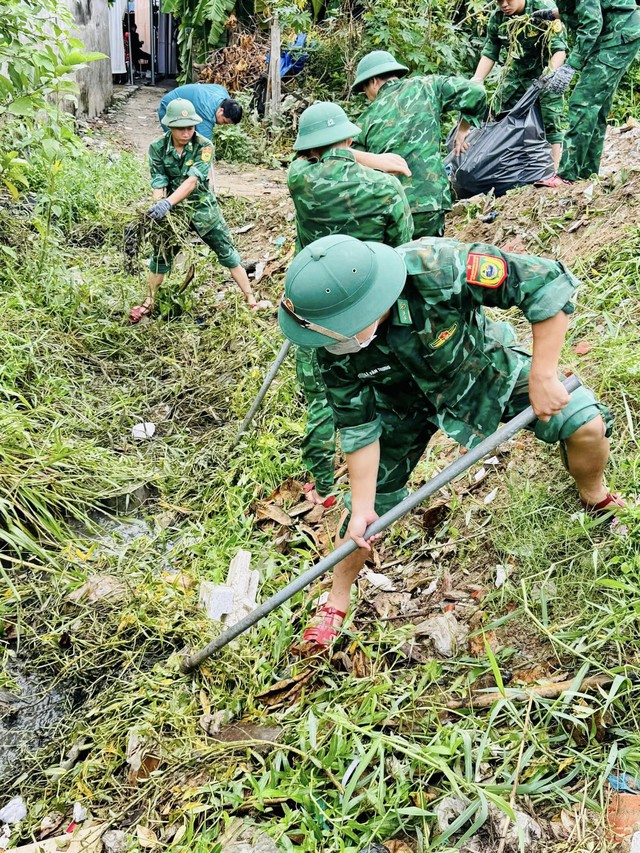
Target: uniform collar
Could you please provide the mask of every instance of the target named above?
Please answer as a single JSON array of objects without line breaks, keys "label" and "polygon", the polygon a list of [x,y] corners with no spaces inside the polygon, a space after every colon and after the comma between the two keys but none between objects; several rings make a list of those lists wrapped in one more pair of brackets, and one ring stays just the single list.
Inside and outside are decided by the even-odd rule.
[{"label": "uniform collar", "polygon": [[353,161],[355,161],[355,156],[352,150],[348,148],[332,148],[323,153],[320,159],[320,163],[331,158],[343,159]]}]

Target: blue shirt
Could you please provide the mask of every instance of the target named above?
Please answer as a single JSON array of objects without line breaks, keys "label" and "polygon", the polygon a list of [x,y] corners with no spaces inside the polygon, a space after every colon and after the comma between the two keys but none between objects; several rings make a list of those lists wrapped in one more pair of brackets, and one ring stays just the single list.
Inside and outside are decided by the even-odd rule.
[{"label": "blue shirt", "polygon": [[182,98],[190,101],[194,106],[197,114],[204,120],[196,126],[196,132],[208,139],[212,139],[216,118],[216,113],[222,101],[229,97],[229,93],[223,86],[216,84],[185,84],[166,93],[161,100],[158,110],[158,116],[160,120],[164,117],[169,103],[175,99]]}]

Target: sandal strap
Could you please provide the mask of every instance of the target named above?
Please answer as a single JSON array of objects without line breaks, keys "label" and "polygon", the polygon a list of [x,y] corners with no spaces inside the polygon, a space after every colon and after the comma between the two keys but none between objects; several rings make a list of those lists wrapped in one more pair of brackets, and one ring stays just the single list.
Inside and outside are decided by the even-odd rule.
[{"label": "sandal strap", "polygon": [[596,504],[589,503],[581,498],[582,505],[585,510],[593,514],[614,511],[615,507],[626,508],[626,505],[619,495],[608,492],[605,498]]},{"label": "sandal strap", "polygon": [[344,619],[346,616],[346,612],[339,610],[333,606],[323,605],[318,608],[317,614],[324,614],[332,617],[337,616]]},{"label": "sandal strap", "polygon": [[310,626],[304,631],[302,639],[303,643],[321,646],[328,647],[337,636],[339,632],[333,623],[334,617],[345,618],[346,613],[332,606],[322,605],[318,610],[316,615],[324,617],[318,624]]}]

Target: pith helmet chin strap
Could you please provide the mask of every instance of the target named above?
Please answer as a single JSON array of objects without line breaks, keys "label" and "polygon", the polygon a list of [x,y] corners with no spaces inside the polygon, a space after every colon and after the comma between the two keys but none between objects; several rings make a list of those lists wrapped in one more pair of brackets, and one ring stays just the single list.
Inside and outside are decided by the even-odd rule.
[{"label": "pith helmet chin strap", "polygon": [[314,323],[298,315],[295,311],[293,303],[289,298],[284,298],[281,303],[286,313],[300,326],[306,329],[317,332],[331,338],[336,341],[343,342],[347,342],[352,340],[354,336],[345,336],[341,334]]}]

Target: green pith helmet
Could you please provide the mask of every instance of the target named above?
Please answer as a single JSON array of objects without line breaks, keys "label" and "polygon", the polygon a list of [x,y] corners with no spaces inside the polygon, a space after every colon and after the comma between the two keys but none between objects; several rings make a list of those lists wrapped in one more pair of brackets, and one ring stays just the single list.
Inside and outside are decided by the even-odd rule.
[{"label": "green pith helmet", "polygon": [[299,345],[316,348],[336,343],[336,339],[306,326],[307,322],[349,338],[365,329],[391,307],[403,289],[406,277],[406,269],[402,256],[394,249],[382,243],[360,241],[345,235],[331,235],[315,241],[300,252],[289,267],[285,282],[285,295],[279,310],[279,326],[288,339]]},{"label": "green pith helmet", "polygon": [[300,118],[298,128],[298,134],[293,147],[295,151],[312,149],[334,144],[360,135],[360,128],[351,122],[342,108],[336,104],[328,102],[318,102],[305,109]]},{"label": "green pith helmet", "polygon": [[356,78],[351,89],[355,91],[359,91],[364,83],[371,78],[392,72],[396,72],[399,77],[405,76],[409,70],[407,67],[399,63],[392,54],[386,51],[378,50],[369,53],[362,58],[359,62],[356,71]]},{"label": "green pith helmet", "polygon": [[194,126],[200,123],[203,119],[196,113],[194,105],[189,100],[177,98],[168,103],[165,116],[161,119],[161,123],[165,126],[171,128],[181,128]]}]

